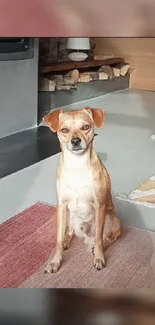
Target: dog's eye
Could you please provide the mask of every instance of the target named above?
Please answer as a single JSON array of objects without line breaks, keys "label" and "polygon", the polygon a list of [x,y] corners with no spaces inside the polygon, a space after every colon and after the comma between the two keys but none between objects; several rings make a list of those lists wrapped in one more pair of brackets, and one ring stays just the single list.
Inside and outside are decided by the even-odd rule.
[{"label": "dog's eye", "polygon": [[61,131],[62,133],[66,133],[69,132],[68,128],[62,128]]},{"label": "dog's eye", "polygon": [[82,128],[82,130],[89,130],[90,126],[89,128],[89,125],[84,125]]}]

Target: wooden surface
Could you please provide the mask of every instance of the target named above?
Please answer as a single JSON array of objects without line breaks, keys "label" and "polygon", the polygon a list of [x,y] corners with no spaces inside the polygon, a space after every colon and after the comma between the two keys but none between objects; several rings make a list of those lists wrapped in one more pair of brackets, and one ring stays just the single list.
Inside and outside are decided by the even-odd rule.
[{"label": "wooden surface", "polygon": [[100,58],[106,55],[114,55],[117,57],[123,57],[125,62],[130,63],[130,67],[135,70],[131,75],[131,79],[130,84],[132,88],[142,89],[147,90],[155,90],[155,38],[95,38],[96,45],[95,52],[95,56]]},{"label": "wooden surface", "polygon": [[99,67],[103,65],[109,65],[118,64],[124,62],[124,60],[125,59],[117,57],[119,58],[114,58],[103,60],[88,60],[80,62],[76,62],[70,61],[72,62],[66,62],[50,65],[45,65],[40,67],[40,73],[44,73],[53,72],[63,71],[75,69],[94,67]]}]

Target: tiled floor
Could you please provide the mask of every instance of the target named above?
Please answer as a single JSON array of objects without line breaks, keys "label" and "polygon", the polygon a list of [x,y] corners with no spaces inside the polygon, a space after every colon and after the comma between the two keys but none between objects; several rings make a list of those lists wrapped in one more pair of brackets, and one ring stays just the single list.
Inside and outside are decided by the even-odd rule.
[{"label": "tiled floor", "polygon": [[[95,137],[94,145],[96,150],[108,169],[111,176],[113,197],[120,193],[127,194],[136,187],[138,183],[155,174],[155,142],[150,139],[151,135],[155,132],[155,92],[123,90],[115,93],[67,106],[69,110],[82,108],[84,106],[89,106],[101,108],[105,110],[106,117],[103,129],[96,130],[99,136]],[[39,200],[47,203],[56,204],[56,193],[55,189],[56,171],[59,159],[59,153],[29,167],[8,176],[0,180],[0,220],[1,222],[7,219]],[[117,212],[126,223],[139,226],[150,229],[155,230],[155,214],[154,209],[149,210],[142,207],[132,206],[118,200],[115,200]],[[49,141],[44,140],[44,146],[50,147]]]}]

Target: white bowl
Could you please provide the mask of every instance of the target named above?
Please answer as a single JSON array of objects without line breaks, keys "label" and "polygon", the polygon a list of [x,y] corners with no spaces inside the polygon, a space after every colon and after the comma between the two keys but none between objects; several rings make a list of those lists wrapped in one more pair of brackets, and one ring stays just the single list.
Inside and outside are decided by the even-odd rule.
[{"label": "white bowl", "polygon": [[85,53],[83,52],[73,52],[68,55],[68,56],[71,61],[83,61],[87,59],[88,57],[89,56]]}]

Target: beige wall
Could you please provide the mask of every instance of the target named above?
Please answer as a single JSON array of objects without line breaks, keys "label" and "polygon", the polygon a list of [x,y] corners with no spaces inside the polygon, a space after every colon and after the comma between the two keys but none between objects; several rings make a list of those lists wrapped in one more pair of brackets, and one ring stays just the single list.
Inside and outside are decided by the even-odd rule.
[{"label": "beige wall", "polygon": [[131,74],[131,80],[130,84],[132,88],[144,89],[149,90],[155,90],[155,38],[95,38],[96,47],[95,50],[95,55],[99,56],[104,55],[110,55],[112,54],[118,57],[123,57],[127,63],[130,63],[131,67],[136,70]]}]

